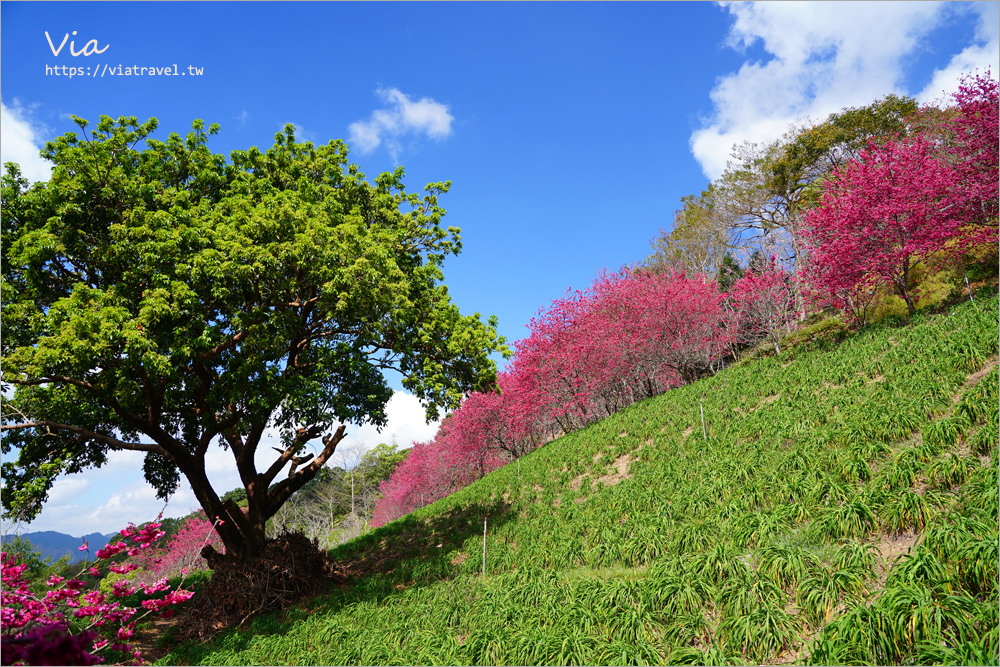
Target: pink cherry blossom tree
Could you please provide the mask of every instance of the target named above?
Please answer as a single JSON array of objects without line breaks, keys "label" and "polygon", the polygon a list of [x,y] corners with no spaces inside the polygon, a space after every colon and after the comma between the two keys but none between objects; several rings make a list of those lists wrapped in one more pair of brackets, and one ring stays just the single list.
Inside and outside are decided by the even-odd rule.
[{"label": "pink cherry blossom tree", "polygon": [[872,280],[889,286],[904,300],[911,315],[915,312],[914,294],[910,285],[912,269],[938,251],[961,252],[960,234],[963,218],[947,194],[962,186],[960,172],[934,155],[933,147],[926,139],[915,137],[902,141],[886,141],[881,145],[871,144],[857,159],[834,173],[823,194],[820,205],[806,215],[806,232],[813,245],[814,283],[818,289],[831,297],[857,291],[859,285]]},{"label": "pink cherry blossom tree", "polygon": [[953,192],[953,199],[961,207],[964,221],[972,226],[977,241],[996,243],[998,222],[998,155],[1000,144],[1000,102],[998,96],[998,81],[986,73],[965,76],[953,98],[957,105],[958,113],[951,122],[956,139],[950,149],[962,186]]},{"label": "pink cherry blossom tree", "polygon": [[791,285],[793,278],[788,272],[777,266],[775,258],[771,257],[768,263],[759,271],[749,271],[731,286],[726,298],[730,317],[728,322],[729,332],[738,345],[753,345],[763,340],[770,342],[779,357],[781,353],[779,342],[797,316],[794,291]]},{"label": "pink cherry blossom tree", "polygon": [[135,562],[144,570],[155,578],[180,576],[185,575],[190,571],[207,568],[207,563],[200,555],[201,549],[210,544],[224,553],[224,547],[215,529],[214,522],[209,520],[200,510],[185,520],[179,529],[164,547],[146,552],[142,557],[136,557]]}]

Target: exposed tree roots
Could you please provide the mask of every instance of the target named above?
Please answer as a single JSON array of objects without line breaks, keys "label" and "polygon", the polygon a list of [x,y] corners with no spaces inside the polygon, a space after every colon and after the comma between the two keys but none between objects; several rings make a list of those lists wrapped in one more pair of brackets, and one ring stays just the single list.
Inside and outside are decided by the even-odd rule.
[{"label": "exposed tree roots", "polygon": [[305,597],[324,591],[331,579],[331,567],[327,555],[301,533],[287,533],[266,542],[261,556],[242,562],[237,562],[221,557],[210,558],[213,576],[200,595],[180,632],[185,640],[205,640],[224,628],[240,626],[256,615],[286,608]]}]

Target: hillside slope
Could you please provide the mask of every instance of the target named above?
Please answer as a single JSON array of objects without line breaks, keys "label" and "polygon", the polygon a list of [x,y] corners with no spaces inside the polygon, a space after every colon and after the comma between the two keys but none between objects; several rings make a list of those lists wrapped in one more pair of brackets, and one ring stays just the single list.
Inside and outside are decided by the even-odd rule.
[{"label": "hillside slope", "polygon": [[[286,615],[256,619],[241,631],[227,631],[208,645],[184,644],[162,659],[165,664],[651,664],[803,663],[820,664],[996,664],[998,651],[997,578],[998,300],[993,296],[957,306],[948,315],[914,317],[908,326],[867,329],[837,344],[815,336],[775,357],[745,362],[711,378],[668,392],[541,448],[459,492],[334,550],[347,582]],[[484,518],[487,522],[485,577],[481,577]]]}]

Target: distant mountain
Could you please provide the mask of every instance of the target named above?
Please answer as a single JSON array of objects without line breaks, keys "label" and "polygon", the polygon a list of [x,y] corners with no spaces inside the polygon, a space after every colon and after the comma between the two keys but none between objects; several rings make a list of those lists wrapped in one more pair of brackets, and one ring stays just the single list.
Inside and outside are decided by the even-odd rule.
[{"label": "distant mountain", "polygon": [[77,537],[54,531],[41,531],[39,532],[25,533],[20,536],[29,541],[41,551],[44,556],[49,557],[54,561],[68,554],[73,562],[82,560],[88,557],[87,553],[79,551],[78,548],[86,541],[89,547],[89,559],[93,560],[97,551],[105,546],[118,533],[110,533],[106,535],[95,533]]}]

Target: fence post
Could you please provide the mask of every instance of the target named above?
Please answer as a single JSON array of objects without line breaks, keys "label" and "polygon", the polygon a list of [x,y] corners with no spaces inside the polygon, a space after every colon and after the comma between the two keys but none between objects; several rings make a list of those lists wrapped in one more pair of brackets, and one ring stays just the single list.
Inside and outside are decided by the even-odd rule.
[{"label": "fence post", "polygon": [[485,578],[486,556],[486,547],[487,525],[487,520],[488,519],[484,518],[484,533],[483,542],[482,565],[482,577]]},{"label": "fence post", "polygon": [[703,440],[707,440],[707,435],[705,423],[703,404],[704,403],[700,401],[701,420],[703,429]]}]

